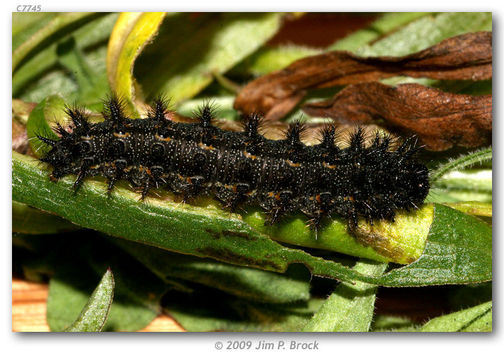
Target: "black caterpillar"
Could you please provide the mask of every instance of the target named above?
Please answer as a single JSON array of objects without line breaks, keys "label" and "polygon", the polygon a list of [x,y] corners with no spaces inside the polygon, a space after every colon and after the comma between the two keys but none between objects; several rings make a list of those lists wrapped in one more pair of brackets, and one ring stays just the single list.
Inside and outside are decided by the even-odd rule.
[{"label": "black caterpillar", "polygon": [[150,189],[164,186],[188,199],[203,193],[211,193],[233,212],[241,204],[257,204],[268,213],[267,224],[273,224],[284,214],[300,210],[309,217],[311,226],[318,229],[323,218],[336,214],[346,219],[350,231],[355,230],[359,217],[365,218],[372,224],[373,220],[384,219],[393,221],[397,210],[410,210],[422,204],[429,190],[429,176],[427,168],[413,158],[418,149],[408,140],[392,151],[390,137],[377,134],[369,147],[364,146],[364,134],[361,128],[351,135],[348,148],[340,148],[335,145],[336,136],[334,125],[322,129],[320,145],[307,146],[300,140],[305,127],[299,122],[290,125],[283,140],[270,140],[260,135],[261,117],[256,114],[245,116],[242,132],[226,131],[212,125],[213,109],[208,104],[201,107],[197,115],[199,122],[190,124],[171,121],[165,115],[167,111],[166,103],[161,99],[156,100],[146,119],[132,119],[125,117],[122,102],[115,97],[111,97],[104,106],[104,123],[90,123],[84,111],[69,107],[65,110],[73,122],[71,132],[58,125],[55,129],[61,139],[55,140],[39,135],[39,139],[53,148],[39,160],[54,167],[50,179],[55,180],[69,174],[78,175],[74,185],[77,189],[86,177],[103,176],[107,178],[109,192],[119,179],[128,180],[133,186],[142,188],[142,200]]}]

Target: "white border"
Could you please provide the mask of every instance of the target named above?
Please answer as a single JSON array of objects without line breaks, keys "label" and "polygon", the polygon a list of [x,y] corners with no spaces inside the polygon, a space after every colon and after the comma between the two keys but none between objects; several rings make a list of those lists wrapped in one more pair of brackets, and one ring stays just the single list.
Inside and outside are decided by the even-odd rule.
[{"label": "white border", "polygon": [[[2,169],[6,169],[1,178],[2,200],[3,240],[2,289],[1,323],[2,352],[4,358],[41,360],[46,359],[80,359],[84,358],[103,359],[185,359],[189,356],[199,356],[203,358],[236,359],[279,356],[290,358],[322,357],[332,359],[423,359],[427,358],[474,359],[493,357],[498,345],[502,344],[500,300],[499,271],[502,267],[498,265],[502,257],[496,255],[500,249],[501,200],[498,180],[494,191],[496,216],[494,250],[495,255],[494,308],[494,334],[298,334],[227,334],[221,333],[199,334],[95,334],[83,335],[61,334],[27,334],[11,333],[11,174],[10,127],[11,86],[11,14],[18,4],[41,4],[43,11],[152,11],[156,10],[187,11],[326,11],[334,12],[353,11],[365,12],[382,11],[494,11],[494,71],[495,83],[494,120],[495,178],[499,178],[502,159],[499,142],[503,137],[498,107],[501,103],[500,54],[502,46],[500,27],[502,2],[482,0],[470,2],[424,0],[420,2],[388,1],[363,1],[341,2],[321,0],[277,2],[258,0],[248,2],[212,1],[161,1],[149,0],[114,3],[92,0],[78,2],[62,1],[20,1],[3,1],[3,43],[2,68],[5,72],[1,95],[4,117],[1,123],[4,136],[2,144]],[[238,340],[242,339],[265,340],[319,340],[321,350],[317,351],[237,351],[214,350],[215,341]]]}]

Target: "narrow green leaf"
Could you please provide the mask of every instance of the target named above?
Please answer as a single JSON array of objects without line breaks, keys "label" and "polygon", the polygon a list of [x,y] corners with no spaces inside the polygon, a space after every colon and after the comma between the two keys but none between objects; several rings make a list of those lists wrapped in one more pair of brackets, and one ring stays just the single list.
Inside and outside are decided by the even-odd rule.
[{"label": "narrow green leaf", "polygon": [[376,222],[372,226],[364,220],[360,220],[356,237],[349,235],[345,222],[334,220],[324,226],[315,234],[313,230],[306,226],[305,219],[301,216],[289,216],[282,220],[275,226],[266,226],[264,213],[260,211],[248,211],[242,218],[255,229],[277,240],[290,244],[335,251],[382,262],[392,262],[407,264],[417,259],[422,254],[433,218],[433,206],[428,204],[415,212],[400,212],[393,223],[384,221]]},{"label": "narrow green leaf", "polygon": [[23,43],[35,33],[42,28],[56,16],[58,15],[58,13],[42,12],[35,12],[31,13],[23,12],[12,12],[12,49],[16,49],[18,47]]},{"label": "narrow green leaf", "polygon": [[[353,284],[340,284],[306,325],[302,330],[308,332],[368,332],[373,318],[377,286],[359,282]],[[355,265],[353,269],[361,273],[375,277],[381,276],[386,269],[387,264],[360,261]]]},{"label": "narrow green leaf", "polygon": [[491,194],[492,190],[492,169],[475,169],[473,170],[451,171],[436,181],[434,189],[438,188],[452,190],[472,190],[475,192],[486,192]]},{"label": "narrow green leaf", "polygon": [[431,320],[420,328],[419,331],[424,332],[492,332],[492,301],[489,301],[477,306],[450,314],[438,317]]},{"label": "narrow green leaf", "polygon": [[[91,18],[96,17],[96,13],[76,12],[74,13],[62,13],[52,19],[44,26],[36,31],[35,33],[14,49],[12,56],[12,68],[13,72],[27,56],[49,44],[56,38],[66,35],[70,31],[80,26]],[[27,12],[26,16],[32,15]]]},{"label": "narrow green leaf", "polygon": [[114,278],[111,270],[107,269],[102,279],[97,287],[94,291],[77,319],[69,328],[64,331],[68,332],[98,332],[102,330],[107,319],[113,299],[114,291]]}]

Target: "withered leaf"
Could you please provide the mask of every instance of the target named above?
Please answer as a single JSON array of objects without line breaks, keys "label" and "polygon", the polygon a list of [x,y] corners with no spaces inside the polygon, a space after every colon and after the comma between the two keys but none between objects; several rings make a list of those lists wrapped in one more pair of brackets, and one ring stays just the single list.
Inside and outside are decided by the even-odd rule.
[{"label": "withered leaf", "polygon": [[18,122],[14,121],[12,123],[12,150],[24,154],[32,154],[29,146],[27,133],[26,130],[26,126]]},{"label": "withered leaf", "polygon": [[305,105],[302,110],[313,116],[330,117],[337,120],[346,120],[355,123],[372,123],[380,118],[386,120],[384,125],[391,131],[408,134],[416,134],[429,150],[438,151],[445,150],[455,145],[466,147],[474,147],[491,143],[492,121],[492,95],[475,96],[449,93],[417,84],[404,84],[394,87],[375,82],[349,85],[329,100]]},{"label": "withered leaf", "polygon": [[237,97],[234,105],[235,109],[246,113],[261,112],[270,120],[277,120],[281,118],[296,106],[306,93],[306,89],[331,87],[339,85],[353,84],[372,81],[395,76],[408,76],[418,78],[426,78],[452,80],[483,80],[492,78],[492,32],[487,32],[468,33],[447,39],[431,47],[416,53],[400,57],[360,57],[346,51],[335,51],[308,57],[298,60],[282,70],[270,73],[251,82],[244,87]]},{"label": "withered leaf", "polygon": [[33,109],[36,105],[36,103],[25,102],[21,100],[17,99],[12,99],[12,150],[24,154],[33,155],[29,146],[27,133],[26,130],[26,124],[29,115]]}]

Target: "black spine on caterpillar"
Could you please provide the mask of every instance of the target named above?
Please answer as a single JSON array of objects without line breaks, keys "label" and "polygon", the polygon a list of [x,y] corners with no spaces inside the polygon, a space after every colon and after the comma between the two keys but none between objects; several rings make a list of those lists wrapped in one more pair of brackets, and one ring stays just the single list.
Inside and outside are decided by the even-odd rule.
[{"label": "black spine on caterpillar", "polygon": [[283,214],[300,211],[308,217],[311,225],[317,229],[323,218],[338,215],[347,220],[350,231],[355,230],[359,217],[370,221],[383,219],[393,221],[397,211],[418,208],[424,201],[429,189],[429,176],[427,168],[414,159],[417,149],[408,139],[393,150],[390,137],[377,134],[370,146],[365,147],[363,130],[359,128],[350,138],[348,147],[340,148],[336,145],[335,127],[329,126],[320,131],[321,143],[309,147],[302,142],[304,126],[298,122],[290,125],[284,140],[270,140],[261,135],[261,117],[256,114],[246,116],[242,132],[226,131],[212,125],[214,112],[208,103],[197,112],[198,123],[177,123],[166,118],[166,103],[160,98],[156,100],[146,119],[130,119],[125,116],[121,102],[112,96],[105,105],[104,122],[91,124],[82,110],[68,108],[67,113],[73,122],[72,131],[67,131],[59,125],[56,130],[62,139],[58,141],[38,137],[53,148],[40,160],[53,166],[51,177],[53,181],[70,174],[76,175],[75,188],[87,177],[106,176],[110,191],[117,181],[123,179],[142,189],[142,200],[150,189],[163,186],[189,199],[203,193],[212,194],[232,211],[242,204],[257,204],[268,213],[268,224],[276,223]]}]

